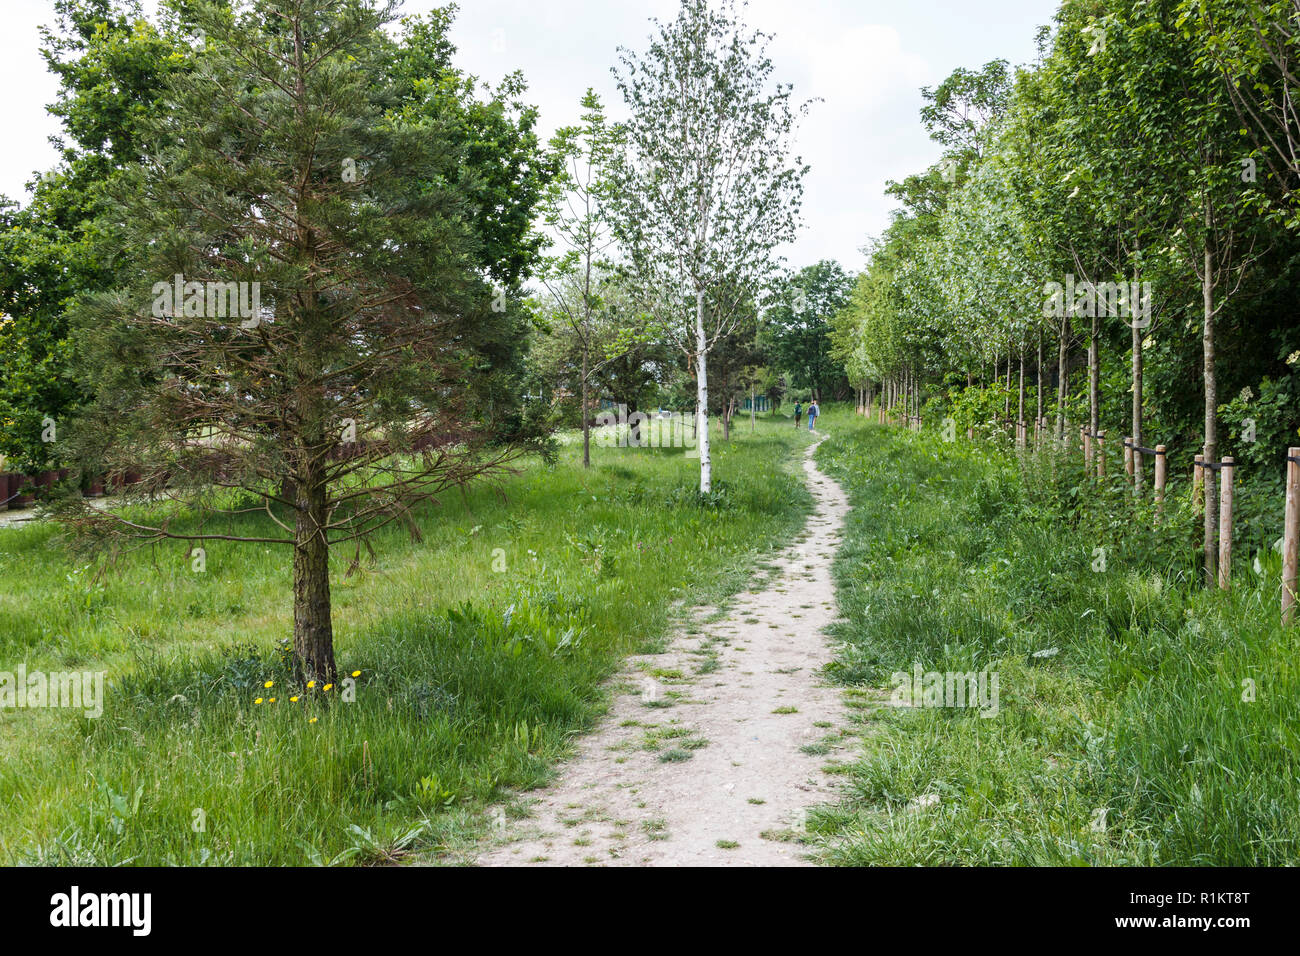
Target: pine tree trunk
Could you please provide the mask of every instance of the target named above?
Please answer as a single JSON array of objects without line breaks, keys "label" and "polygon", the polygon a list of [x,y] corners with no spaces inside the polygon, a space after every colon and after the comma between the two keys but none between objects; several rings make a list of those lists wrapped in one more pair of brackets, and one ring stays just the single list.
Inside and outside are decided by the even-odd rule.
[{"label": "pine tree trunk", "polygon": [[318,470],[310,470],[299,484],[293,558],[294,630],[295,667],[301,679],[334,682],[337,677],[333,650],[329,566],[329,549],[325,529],[327,522],[325,481]]},{"label": "pine tree trunk", "polygon": [[705,494],[711,493],[711,464],[708,419],[707,353],[704,323],[704,293],[702,289],[697,291],[696,316],[696,357],[697,379],[697,435],[700,458],[700,493]]}]

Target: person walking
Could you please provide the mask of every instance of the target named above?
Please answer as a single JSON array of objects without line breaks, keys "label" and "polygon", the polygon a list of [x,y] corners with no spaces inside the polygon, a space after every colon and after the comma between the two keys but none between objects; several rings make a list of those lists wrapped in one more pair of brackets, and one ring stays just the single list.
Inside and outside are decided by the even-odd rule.
[{"label": "person walking", "polygon": [[815,399],[810,402],[808,409],[809,431],[812,432],[815,430],[815,423],[816,419],[819,414],[819,407]]},{"label": "person walking", "polygon": [[794,423],[796,428],[798,427],[801,421],[802,413],[802,404],[797,400],[794,406]]}]

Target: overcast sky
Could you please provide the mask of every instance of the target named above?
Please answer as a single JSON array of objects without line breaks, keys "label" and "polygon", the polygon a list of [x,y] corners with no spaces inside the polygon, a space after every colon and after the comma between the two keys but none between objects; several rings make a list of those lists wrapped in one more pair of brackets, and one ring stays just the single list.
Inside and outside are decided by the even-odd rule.
[{"label": "overcast sky", "polygon": [[[799,149],[812,168],[806,182],[804,227],[798,242],[785,254],[795,268],[829,257],[854,270],[861,267],[860,246],[887,226],[892,202],[883,193],[886,182],[919,171],[937,159],[940,149],[929,140],[919,122],[920,87],[935,85],[958,66],[974,68],[999,57],[1018,65],[1033,60],[1035,27],[1050,22],[1058,0],[750,0],[747,21],[777,36],[771,49],[778,80],[793,82],[797,99],[819,98],[799,135]],[[643,49],[651,29],[648,17],[671,18],[678,0],[464,0],[453,33],[459,67],[490,82],[517,68],[524,72],[545,133],[577,119],[579,98],[589,85],[599,91],[616,117],[621,103],[609,72],[619,45]],[[54,161],[47,139],[57,128],[43,108],[54,98],[55,84],[38,55],[38,25],[52,21],[53,0],[2,0],[6,18],[0,37],[0,80],[8,94],[0,99],[0,125],[7,141],[0,153],[0,193],[26,202],[25,182]],[[406,12],[426,12],[441,0],[406,0]]]}]

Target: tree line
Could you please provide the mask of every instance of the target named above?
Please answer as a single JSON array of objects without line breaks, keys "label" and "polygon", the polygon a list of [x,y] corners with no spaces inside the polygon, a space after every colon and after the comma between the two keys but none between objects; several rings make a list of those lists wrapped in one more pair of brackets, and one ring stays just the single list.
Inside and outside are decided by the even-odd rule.
[{"label": "tree line", "polygon": [[[835,323],[835,351],[857,386],[884,392],[886,402],[932,418],[952,418],[960,431],[1047,419],[1057,440],[1078,439],[1075,430],[1129,435],[1133,445],[1166,444],[1174,471],[1190,473],[1194,454],[1211,463],[1230,453],[1271,487],[1281,485],[1283,456],[1300,429],[1300,331],[1293,305],[1297,284],[1296,123],[1291,101],[1299,6],[1272,0],[1066,0],[1038,35],[1036,60],[1013,70],[1005,60],[957,71],[925,94],[922,122],[944,150],[941,162],[888,187],[901,206],[888,230],[868,247],[869,264]],[[1216,473],[1206,469],[1203,556],[1207,580],[1215,577]],[[1134,479],[1139,492],[1146,480],[1139,454]]]}]

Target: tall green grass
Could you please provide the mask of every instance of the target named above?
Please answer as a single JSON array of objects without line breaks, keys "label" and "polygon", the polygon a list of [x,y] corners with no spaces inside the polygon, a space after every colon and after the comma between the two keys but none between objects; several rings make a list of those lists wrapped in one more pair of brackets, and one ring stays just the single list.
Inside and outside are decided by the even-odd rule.
[{"label": "tall green grass", "polygon": [[107,670],[106,713],[96,721],[58,710],[0,710],[0,859],[7,863],[134,864],[289,864],[393,861],[416,851],[434,859],[474,838],[488,823],[487,805],[545,781],[575,735],[589,727],[604,707],[601,685],[625,654],[660,645],[682,606],[722,600],[744,583],[765,552],[780,547],[811,507],[796,465],[807,435],[763,421],[755,437],[737,427],[729,444],[715,438],[715,493],[703,501],[697,493],[698,462],[675,450],[595,448],[589,472],[570,442],[554,466],[532,461],[497,487],[477,486],[419,514],[420,542],[393,528],[375,537],[375,560],[349,575],[351,553],[333,555],[334,620],[340,670],[359,673],[354,687],[294,688],[281,641],[291,632],[288,551],[257,545],[209,544],[204,573],[195,573],[182,544],[131,553],[107,570],[77,564],[48,524],[0,531],[0,668]]},{"label": "tall green grass", "polygon": [[[875,425],[838,413],[827,425],[832,437],[818,452],[823,467],[845,484],[854,506],[835,568],[843,617],[835,634],[842,645],[831,670],[850,690],[864,739],[861,757],[843,768],[849,797],[816,817],[831,862],[843,864],[1090,864],[1279,865],[1300,862],[1300,676],[1297,671],[1300,629],[1283,630],[1278,619],[1279,561],[1272,552],[1238,556],[1232,592],[1202,588],[1194,548],[1198,530],[1183,486],[1174,488],[1159,529],[1150,508],[1127,500],[1116,482],[1097,490],[1076,465],[1044,458],[1020,463],[1013,453]],[[991,719],[974,710],[888,707],[889,676],[918,663],[927,671],[997,671],[1000,677],[1000,713]]]}]

